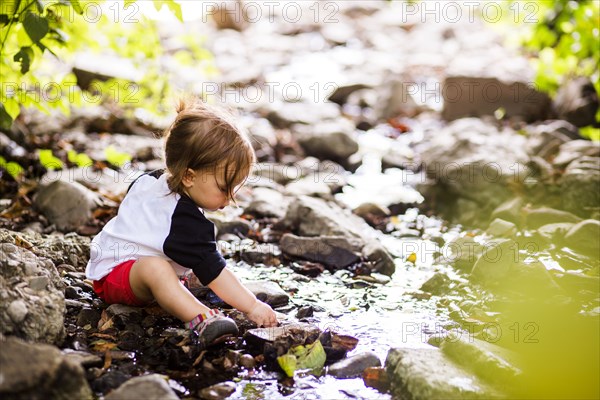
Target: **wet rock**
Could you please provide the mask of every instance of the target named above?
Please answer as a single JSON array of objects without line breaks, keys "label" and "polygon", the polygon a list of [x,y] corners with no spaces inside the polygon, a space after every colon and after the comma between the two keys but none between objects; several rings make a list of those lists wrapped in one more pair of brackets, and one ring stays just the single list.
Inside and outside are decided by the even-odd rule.
[{"label": "wet rock", "polygon": [[586,77],[579,77],[566,81],[559,89],[554,100],[554,103],[560,117],[568,121],[578,127],[582,127],[596,124],[596,113],[599,107],[598,95],[591,80]]},{"label": "wet rock", "polygon": [[600,203],[600,157],[591,157],[585,156],[575,160],[569,164],[560,180],[561,194],[563,207],[567,210],[579,215],[589,215],[591,210],[598,210]]},{"label": "wet rock", "polygon": [[315,126],[306,127],[297,126],[295,129],[298,139],[298,143],[302,146],[307,155],[326,160],[330,160],[344,163],[350,156],[358,151],[358,144],[352,135],[353,128],[351,124],[331,123],[323,123]]},{"label": "wet rock", "polygon": [[560,120],[552,120],[541,123],[531,130],[530,134],[527,140],[528,153],[539,156],[545,159],[549,159],[557,153],[561,145],[570,141],[580,138],[577,127],[566,121]]},{"label": "wet rock", "polygon": [[251,265],[261,264],[268,265],[279,265],[280,263],[281,251],[277,245],[270,243],[254,243],[251,245],[242,245],[239,252],[241,260]]},{"label": "wet rock", "polygon": [[303,344],[303,341],[308,337],[317,337],[320,332],[319,328],[316,326],[308,324],[297,323],[270,328],[262,328],[250,329],[245,333],[244,338],[252,345],[262,348],[266,342],[274,342],[292,335],[294,340],[289,343],[291,344]]},{"label": "wet rock", "polygon": [[477,260],[484,250],[484,247],[471,236],[467,235],[457,237],[446,243],[442,249],[443,257],[437,261],[447,264],[452,264],[458,269],[466,271],[470,271]]},{"label": "wet rock", "polygon": [[243,368],[250,369],[254,368],[256,366],[256,362],[254,358],[249,354],[242,354],[240,357],[239,363]]},{"label": "wet rock", "polygon": [[68,286],[65,290],[65,298],[70,299],[81,299],[85,297],[85,293],[82,288],[74,286]]},{"label": "wet rock", "polygon": [[500,282],[507,278],[512,270],[517,264],[519,260],[518,255],[518,244],[512,240],[506,239],[497,239],[489,242],[484,246],[483,251],[477,260],[471,272],[471,277],[479,281],[492,285]]},{"label": "wet rock", "polygon": [[102,358],[97,355],[82,351],[78,351],[69,349],[66,349],[62,351],[64,358],[68,359],[82,366],[87,368],[92,367],[100,367],[103,363]]},{"label": "wet rock", "polygon": [[570,228],[565,237],[566,244],[573,249],[597,259],[600,258],[600,221],[588,219],[580,222]]},{"label": "wet rock", "polygon": [[382,244],[376,241],[369,241],[363,248],[363,254],[366,259],[373,264],[372,269],[373,272],[378,272],[385,275],[390,276],[394,274],[396,266],[394,260],[388,251],[384,248]]},{"label": "wet rock", "polygon": [[300,257],[310,261],[321,263],[336,268],[343,268],[360,260],[359,254],[364,244],[360,240],[346,238],[342,236],[333,237],[329,236],[314,237],[301,237],[291,234],[284,234],[280,241],[280,246],[282,251],[287,254],[296,257]]},{"label": "wet rock", "polygon": [[0,394],[3,399],[27,399],[40,400],[52,398],[57,399],[92,399],[92,393],[84,375],[84,371],[80,364],[61,354],[59,349],[51,345],[27,343],[15,337],[0,338],[0,363],[3,367],[0,382]]},{"label": "wet rock", "polygon": [[211,400],[220,400],[224,399],[228,397],[236,391],[236,383],[229,381],[216,384],[200,390],[199,395],[200,399]]},{"label": "wet rock", "polygon": [[400,398],[410,398],[416,400],[435,399],[480,399],[501,398],[506,397],[470,373],[466,371],[449,360],[438,348],[422,348],[412,349],[392,348],[388,353],[385,364],[391,383],[391,391],[394,396]]},{"label": "wet rock", "polygon": [[547,94],[538,91],[526,81],[516,81],[510,82],[491,77],[450,75],[444,81],[442,91],[444,102],[442,117],[447,120],[453,120],[465,117],[479,117],[487,115],[493,116],[499,108],[503,108],[506,117],[520,117],[529,122],[546,119],[551,105],[551,100]]},{"label": "wet rock", "polygon": [[268,281],[257,281],[255,282],[244,282],[244,286],[250,290],[258,299],[274,307],[285,305],[289,302],[289,296],[277,283]]},{"label": "wet rock", "polygon": [[115,324],[119,327],[124,327],[132,323],[137,323],[141,321],[143,314],[143,309],[136,307],[120,304],[111,304],[105,311],[107,319],[112,319]]},{"label": "wet rock", "polygon": [[40,210],[48,219],[52,223],[61,231],[73,231],[86,223],[92,216],[91,212],[101,203],[100,199],[97,194],[91,191],[78,183],[59,180],[41,187],[34,199],[34,206]]},{"label": "wet rock", "polygon": [[450,280],[446,274],[438,272],[429,279],[421,286],[420,290],[430,293],[434,295],[440,295],[445,293],[448,289],[448,285],[450,284]]},{"label": "wet rock", "polygon": [[306,318],[313,316],[314,311],[313,307],[309,305],[310,306],[304,306],[299,308],[295,316],[297,319],[301,319]]},{"label": "wet rock", "polygon": [[340,378],[353,378],[361,375],[366,368],[373,367],[377,367],[381,366],[381,362],[378,357],[378,356],[370,352],[365,352],[347,358],[330,365],[327,369],[327,374]]},{"label": "wet rock", "polygon": [[541,207],[539,208],[526,210],[526,223],[529,228],[536,229],[544,225],[564,222],[575,223],[579,222],[581,219],[571,213],[547,207]]},{"label": "wet rock", "polygon": [[[438,182],[449,196],[465,198],[475,203],[479,218],[492,210],[513,195],[510,187],[526,178],[528,172],[526,165],[529,158],[524,149],[525,143],[524,137],[507,128],[499,130],[493,125],[477,119],[465,118],[451,123],[433,136],[419,150],[428,176]],[[456,207],[462,212],[462,208]]]},{"label": "wet rock", "polygon": [[561,223],[556,223],[544,225],[538,228],[537,232],[539,235],[550,243],[559,244],[564,243],[564,238],[566,234],[574,225],[574,223],[568,223],[565,222]]},{"label": "wet rock", "polygon": [[367,222],[374,217],[379,218],[384,218],[390,216],[391,214],[390,210],[386,207],[375,203],[366,202],[368,203],[363,203],[354,209],[353,212],[355,214],[366,220]]},{"label": "wet rock", "polygon": [[514,364],[518,362],[518,356],[510,351],[494,344],[470,337],[466,338],[461,335],[457,337],[449,335],[441,342],[441,348],[445,355],[464,368],[470,370],[482,379],[494,385],[501,385],[505,387],[510,387],[515,385],[518,380],[522,378],[522,370]]},{"label": "wet rock", "polygon": [[[301,196],[290,204],[281,225],[294,231],[301,236],[344,236],[348,238],[357,238],[374,237],[374,231],[361,219],[334,203],[306,196]],[[372,232],[370,236],[368,232]]]},{"label": "wet rock", "polygon": [[511,237],[517,233],[517,228],[515,224],[504,220],[499,218],[495,218],[491,223],[489,227],[487,228],[486,233],[493,236],[500,237]]},{"label": "wet rock", "polygon": [[221,217],[213,214],[207,217],[214,223],[217,230],[217,235],[219,236],[227,234],[232,234],[237,235],[243,237],[247,237],[248,233],[252,228],[251,223],[246,220],[241,218],[237,218],[230,220]]},{"label": "wet rock", "polygon": [[111,370],[101,375],[91,383],[92,390],[95,392],[106,393],[112,390],[117,388],[126,382],[130,378],[122,372],[118,370]]},{"label": "wet rock", "polygon": [[168,377],[156,374],[142,376],[133,378],[124,383],[116,389],[110,392],[105,398],[107,400],[133,399],[135,398],[151,400],[177,400],[179,398],[169,386],[167,382]]},{"label": "wet rock", "polygon": [[523,199],[516,197],[516,198],[508,200],[501,204],[492,212],[491,217],[493,219],[501,219],[515,224],[518,226],[522,226],[524,222],[524,214],[522,211],[524,204]]},{"label": "wet rock", "polygon": [[76,322],[78,326],[84,327],[88,325],[92,327],[97,327],[99,321],[101,317],[100,311],[94,308],[82,308],[78,314]]},{"label": "wet rock", "polygon": [[[50,260],[38,257],[29,251],[9,243],[1,243],[0,248],[0,293],[0,332],[9,335],[14,335],[27,340],[49,343],[61,343],[64,337],[63,315],[65,311],[65,302],[63,292],[63,284],[56,269]],[[41,280],[45,281],[45,285],[40,284]],[[29,286],[33,281],[34,287]]]},{"label": "wet rock", "polygon": [[600,147],[598,144],[588,140],[573,140],[560,145],[559,152],[552,161],[553,165],[558,168],[565,168],[573,161],[582,157],[600,157]]}]

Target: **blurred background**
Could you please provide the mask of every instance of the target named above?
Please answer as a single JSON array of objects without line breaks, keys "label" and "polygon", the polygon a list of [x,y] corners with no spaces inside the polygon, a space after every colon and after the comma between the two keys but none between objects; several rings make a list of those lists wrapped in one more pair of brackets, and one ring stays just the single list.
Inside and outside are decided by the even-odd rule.
[{"label": "blurred background", "polygon": [[[596,1],[248,1],[78,1],[10,0],[0,5],[0,236],[3,246],[0,317],[3,335],[52,344],[61,351],[47,357],[66,357],[71,350],[99,356],[100,362],[81,362],[85,394],[105,395],[133,376],[156,372],[168,375],[170,390],[181,398],[207,397],[210,384],[237,398],[595,398],[599,397],[600,240],[600,72],[600,3]],[[238,199],[239,206],[211,216],[218,229],[219,246],[238,276],[277,284],[285,300],[276,308],[291,322],[303,322],[359,340],[344,350],[351,355],[370,354],[383,365],[361,374],[283,376],[273,360],[292,344],[263,353],[241,342],[205,356],[186,348],[168,328],[177,322],[149,309],[134,318],[104,313],[81,274],[89,256],[89,242],[115,214],[129,184],[142,173],[163,167],[161,135],[173,119],[178,98],[197,95],[207,102],[232,109],[251,139],[259,161]],[[11,288],[42,273],[13,274],[8,265],[24,265],[21,250],[51,259],[57,273],[40,297]],[[16,396],[42,389],[15,382],[0,384],[0,392]],[[53,295],[61,305],[51,314],[32,311]],[[258,366],[246,367],[227,351],[250,353]],[[204,301],[223,307],[217,297],[199,289],[195,294]],[[3,370],[19,346],[11,342],[3,356]]]}]

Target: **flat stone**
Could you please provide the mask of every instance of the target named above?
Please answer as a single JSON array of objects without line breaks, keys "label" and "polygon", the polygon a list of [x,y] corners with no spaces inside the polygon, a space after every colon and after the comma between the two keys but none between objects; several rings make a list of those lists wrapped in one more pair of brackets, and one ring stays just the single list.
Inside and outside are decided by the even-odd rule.
[{"label": "flat stone", "polygon": [[460,367],[444,356],[440,349],[433,348],[392,348],[388,353],[385,364],[391,383],[391,390],[393,395],[398,398],[409,398],[415,400],[442,399],[482,399],[501,398],[506,397],[485,383],[476,376]]},{"label": "flat stone", "polygon": [[360,252],[364,244],[359,239],[351,239],[341,236],[334,237],[330,236],[312,237],[301,237],[291,234],[284,234],[279,243],[282,251],[289,255],[320,263],[337,268],[344,268],[351,264],[356,263],[360,258]]},{"label": "flat stone", "polygon": [[536,229],[544,225],[563,222],[576,223],[582,219],[568,212],[546,207],[540,207],[535,209],[527,210],[526,215],[526,222],[528,227],[532,229]]},{"label": "flat stone", "polygon": [[298,323],[269,328],[257,328],[248,330],[244,336],[245,339],[257,344],[263,344],[266,342],[274,342],[277,340],[282,338],[295,330],[300,331],[307,332],[308,334],[312,334],[320,332],[319,327],[309,324]]},{"label": "flat stone", "polygon": [[498,237],[511,237],[517,233],[517,228],[515,224],[511,222],[498,218],[495,218],[490,224],[486,231],[487,234]]},{"label": "flat stone", "polygon": [[244,282],[244,286],[252,292],[257,298],[273,307],[276,307],[288,304],[289,300],[289,296],[277,283],[268,281],[252,281],[248,282]]},{"label": "flat stone", "polygon": [[589,219],[580,222],[569,229],[565,237],[566,244],[575,250],[595,258],[600,259],[600,221]]},{"label": "flat stone", "polygon": [[353,378],[361,375],[366,368],[373,367],[377,367],[382,366],[378,356],[370,352],[364,352],[339,361],[331,365],[327,369],[327,374],[340,378]]},{"label": "flat stone", "polygon": [[116,389],[115,389],[105,396],[105,400],[137,399],[152,400],[178,400],[179,398],[169,386],[167,382],[168,377],[156,374],[152,374],[133,378],[124,383]]},{"label": "flat stone", "polygon": [[511,386],[517,383],[522,377],[522,372],[520,368],[514,365],[518,360],[518,355],[494,344],[470,337],[466,338],[462,335],[455,337],[448,334],[441,344],[442,351],[451,359],[458,364],[474,373],[482,379],[495,385]]}]

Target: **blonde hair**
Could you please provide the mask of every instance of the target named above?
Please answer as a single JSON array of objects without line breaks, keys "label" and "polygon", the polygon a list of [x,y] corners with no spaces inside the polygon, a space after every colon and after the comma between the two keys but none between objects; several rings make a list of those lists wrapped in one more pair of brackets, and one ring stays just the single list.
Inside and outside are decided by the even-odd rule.
[{"label": "blonde hair", "polygon": [[185,100],[181,99],[176,109],[177,115],[174,121],[165,133],[165,158],[168,175],[167,180],[170,190],[180,194],[184,193],[182,182],[188,168],[198,171],[208,171],[216,174],[221,171],[226,192],[233,201],[235,187],[245,181],[256,158],[251,144],[245,133],[240,130],[233,120],[233,115],[222,109],[210,106],[198,99]]}]

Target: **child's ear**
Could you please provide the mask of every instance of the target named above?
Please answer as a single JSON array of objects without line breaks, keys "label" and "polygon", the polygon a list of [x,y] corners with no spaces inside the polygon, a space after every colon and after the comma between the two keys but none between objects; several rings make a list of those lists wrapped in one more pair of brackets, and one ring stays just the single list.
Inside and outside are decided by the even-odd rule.
[{"label": "child's ear", "polygon": [[183,185],[187,188],[192,187],[194,183],[194,181],[196,174],[194,170],[190,168],[188,168],[184,174],[182,181]]}]

